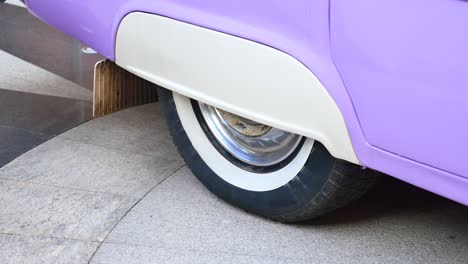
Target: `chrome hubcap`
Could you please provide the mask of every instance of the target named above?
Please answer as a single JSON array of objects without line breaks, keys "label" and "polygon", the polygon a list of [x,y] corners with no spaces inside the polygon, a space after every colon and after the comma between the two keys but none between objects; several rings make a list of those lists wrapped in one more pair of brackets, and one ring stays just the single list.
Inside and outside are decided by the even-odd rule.
[{"label": "chrome hubcap", "polygon": [[301,142],[302,136],[283,131],[224,111],[202,103],[199,103],[200,110],[208,128],[219,144],[228,152],[237,159],[251,165],[260,166],[269,166],[277,164],[281,162],[291,155]]}]

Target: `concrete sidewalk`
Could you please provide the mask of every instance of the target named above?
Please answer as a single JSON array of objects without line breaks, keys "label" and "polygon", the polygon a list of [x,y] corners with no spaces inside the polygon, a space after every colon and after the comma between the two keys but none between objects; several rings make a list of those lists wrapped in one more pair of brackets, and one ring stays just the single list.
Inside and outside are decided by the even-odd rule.
[{"label": "concrete sidewalk", "polygon": [[468,209],[463,206],[389,178],[385,176],[367,197],[351,206],[319,220],[295,225],[279,224],[248,214],[221,201],[206,190],[184,165],[172,144],[157,104],[152,104],[130,109],[85,123],[33,149],[0,170],[0,263],[244,263],[468,263]]}]

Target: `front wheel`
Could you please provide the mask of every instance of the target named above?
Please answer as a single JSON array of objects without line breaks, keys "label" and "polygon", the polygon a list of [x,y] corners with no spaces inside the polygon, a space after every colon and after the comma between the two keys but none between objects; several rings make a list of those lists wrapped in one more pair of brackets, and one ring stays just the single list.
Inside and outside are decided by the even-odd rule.
[{"label": "front wheel", "polygon": [[198,179],[212,192],[226,201],[250,212],[281,222],[295,222],[310,219],[344,206],[362,196],[374,182],[374,173],[357,165],[332,157],[323,145],[314,140],[280,130],[224,111],[161,88],[158,92],[164,114],[174,142],[187,165]]}]

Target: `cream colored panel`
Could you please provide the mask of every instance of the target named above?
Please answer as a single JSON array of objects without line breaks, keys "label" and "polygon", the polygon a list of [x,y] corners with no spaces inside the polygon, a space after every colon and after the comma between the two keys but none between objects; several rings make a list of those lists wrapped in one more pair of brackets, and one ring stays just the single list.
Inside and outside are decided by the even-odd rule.
[{"label": "cream colored panel", "polygon": [[160,16],[136,12],[128,15],[122,21],[118,31],[116,43],[116,60],[117,64],[139,76],[176,92],[233,113],[288,131],[306,136],[323,143],[333,156],[355,163],[359,163],[353,149],[343,117],[334,101],[316,77],[302,64],[291,56],[275,49],[247,40]]}]

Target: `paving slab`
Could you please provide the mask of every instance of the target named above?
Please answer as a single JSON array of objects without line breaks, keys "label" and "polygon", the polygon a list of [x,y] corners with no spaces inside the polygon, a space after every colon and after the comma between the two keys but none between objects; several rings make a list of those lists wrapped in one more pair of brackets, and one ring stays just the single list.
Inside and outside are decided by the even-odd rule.
[{"label": "paving slab", "polygon": [[0,170],[0,178],[72,188],[123,195],[140,198],[184,164],[172,143],[168,132],[162,120],[157,103],[137,107],[92,120],[77,127],[35,148],[9,164]]},{"label": "paving slab", "polygon": [[[376,215],[369,214],[360,219],[353,218],[353,214],[360,213],[359,207],[375,211],[373,203],[358,204],[338,213],[352,216],[347,219],[340,219],[335,215],[326,220],[296,225],[285,225],[254,216],[226,204],[208,192],[193,176],[185,167],[166,180],[148,195],[127,214],[106,239],[108,243],[131,245],[127,248],[123,246],[119,249],[114,246],[101,247],[98,255],[112,255],[105,252],[108,247],[112,252],[119,250],[120,255],[145,254],[149,251],[146,247],[150,247],[164,253],[164,249],[179,249],[187,254],[192,251],[193,263],[204,263],[200,255],[211,254],[227,254],[239,256],[250,256],[279,259],[269,263],[281,263],[285,259],[289,259],[291,264],[306,261],[313,263],[464,263],[468,258],[468,231],[466,227],[467,213],[465,207],[441,200],[447,207],[437,212],[423,207],[419,209],[383,212]],[[427,202],[437,203],[439,198],[431,199]],[[157,253],[152,253],[151,258],[157,258]],[[165,254],[161,253],[160,260],[164,260]],[[135,249],[134,245],[143,246]]]},{"label": "paving slab", "polygon": [[14,127],[38,133],[42,133],[52,135],[58,135],[92,118],[92,103],[90,102],[58,97],[0,89],[0,103],[1,107],[0,116],[0,125]]},{"label": "paving slab", "polygon": [[137,107],[114,113],[111,115],[92,120],[73,129],[60,136],[62,137],[88,143],[113,149],[119,149],[129,153],[135,153],[159,157],[164,157],[174,159],[180,158],[175,147],[172,142],[168,131],[159,108],[158,102]]},{"label": "paving slab", "polygon": [[127,211],[135,203],[135,199],[122,196],[71,189],[6,180],[0,180],[0,234],[34,235],[48,237],[66,238],[91,241],[102,241],[110,231]]},{"label": "paving slab", "polygon": [[125,152],[59,137],[57,137],[37,147],[5,166],[0,172],[0,178],[71,188],[122,195],[138,198],[142,197],[153,188],[176,170],[181,167],[183,163],[178,157],[164,156],[164,150],[159,150],[163,153],[157,157]]},{"label": "paving slab", "polygon": [[371,193],[356,203],[320,219],[293,225],[280,224],[250,214],[227,204],[206,190],[183,164],[172,143],[157,103],[129,109],[85,123],[37,147],[0,169],[0,246],[5,249],[0,254],[0,263],[85,263],[91,259],[91,263],[304,263],[467,263],[468,257],[468,211],[466,207],[388,177],[383,178]]},{"label": "paving slab", "polygon": [[6,164],[7,164],[23,153],[46,141],[52,137],[51,135],[40,133],[38,133],[18,128],[5,126],[0,125],[0,168]]},{"label": "paving slab", "polygon": [[[176,155],[174,146],[170,145],[170,138],[164,124],[156,124],[162,121],[158,105],[154,104],[130,109],[101,118],[96,119],[82,129],[71,130],[29,151],[0,169],[0,234],[5,235],[0,240],[8,250],[0,254],[0,263],[86,263],[99,245],[128,210],[151,190],[183,165],[180,156]],[[138,145],[139,137],[154,137],[156,142],[166,142],[148,147],[146,151],[138,151]],[[107,141],[120,143],[115,145]]]},{"label": "paving slab", "polygon": [[193,263],[208,264],[273,264],[311,264],[310,260],[291,259],[265,256],[260,256],[240,255],[225,253],[210,253],[198,251],[189,251],[179,248],[165,248],[141,246],[108,243],[104,243],[92,260],[90,264],[152,264],[156,263],[161,264],[189,264]]},{"label": "paving slab", "polygon": [[23,236],[8,234],[0,234],[0,246],[1,250],[0,259],[0,263],[16,263],[39,264],[49,263],[62,264],[74,264],[87,263],[100,243],[77,240],[73,240],[60,238],[49,238],[34,236]]}]

